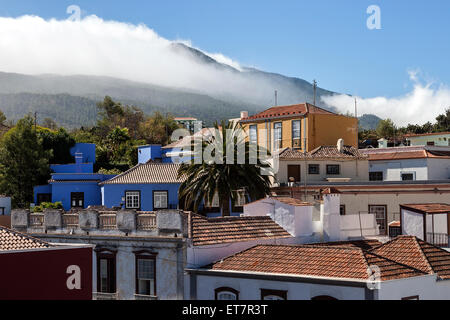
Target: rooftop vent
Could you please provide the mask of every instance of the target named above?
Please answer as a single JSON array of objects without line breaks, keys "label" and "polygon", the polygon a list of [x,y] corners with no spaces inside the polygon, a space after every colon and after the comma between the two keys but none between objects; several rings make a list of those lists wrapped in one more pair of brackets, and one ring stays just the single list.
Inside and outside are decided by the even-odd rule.
[{"label": "rooftop vent", "polygon": [[337,148],[338,152],[343,153],[344,149],[344,141],[342,138],[338,140],[337,143]]}]

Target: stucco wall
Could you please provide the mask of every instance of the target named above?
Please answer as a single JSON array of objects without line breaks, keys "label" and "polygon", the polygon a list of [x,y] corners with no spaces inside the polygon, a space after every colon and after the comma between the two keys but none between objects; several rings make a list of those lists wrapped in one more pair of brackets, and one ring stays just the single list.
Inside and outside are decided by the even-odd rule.
[{"label": "stucco wall", "polygon": [[177,209],[178,205],[178,194],[179,184],[107,184],[102,186],[103,191],[103,205],[109,208],[116,206],[120,206],[121,203],[126,191],[141,191],[141,211],[153,211],[153,191],[168,191],[168,201],[169,207]]},{"label": "stucco wall", "polygon": [[100,188],[97,182],[93,181],[91,182],[64,182],[52,183],[52,202],[61,201],[65,210],[70,210],[71,206],[71,192],[84,192],[84,205],[86,209],[90,205],[101,205],[101,197]]},{"label": "stucco wall", "polygon": [[399,300],[406,297],[419,296],[420,300],[450,300],[450,281],[446,280],[442,281],[436,281],[436,275],[425,275],[423,276],[398,280],[386,281],[382,282],[378,291],[378,300]]},{"label": "stucco wall", "polygon": [[[0,197],[0,207],[4,208],[4,210],[3,214],[6,215],[10,215],[11,213],[11,198],[9,197]],[[0,210],[0,215],[2,215],[2,213]]]},{"label": "stucco wall", "polygon": [[407,140],[411,141],[411,146],[420,146],[427,145],[428,142],[434,142],[436,147],[437,146],[450,146],[450,134],[444,134],[440,135],[432,135],[417,137],[408,137]]},{"label": "stucco wall", "polygon": [[402,209],[401,212],[402,225],[401,226],[402,230],[402,234],[415,236],[421,239],[424,239],[423,224],[424,218],[422,214],[404,209]]},{"label": "stucco wall", "polygon": [[[117,250],[116,257],[116,283],[118,299],[123,300],[135,300],[136,281],[135,277],[136,269],[134,252],[140,250],[148,250],[157,253],[156,264],[156,293],[159,300],[174,300],[183,298],[184,286],[183,272],[184,268],[184,255],[182,247],[177,249],[178,241],[155,241],[150,238],[141,240],[135,240],[124,237],[88,237],[84,238],[72,237],[65,235],[60,236],[38,235],[34,235],[35,236],[49,242],[60,243],[88,243],[93,244],[99,247]],[[97,260],[95,252],[93,258],[93,291],[97,293]]]},{"label": "stucco wall", "polygon": [[[301,283],[277,281],[252,279],[246,279],[226,277],[197,275],[197,300],[215,300],[215,289],[222,287],[229,287],[239,291],[239,300],[261,300],[261,289],[282,290],[287,291],[287,300],[311,300],[311,298],[324,295],[333,297],[340,300],[365,300],[365,287],[350,287],[309,283]],[[186,290],[187,294],[187,299],[189,299],[188,290]]]},{"label": "stucco wall", "polygon": [[428,178],[431,180],[441,180],[450,179],[450,159],[443,159],[429,158],[427,159],[428,167]]},{"label": "stucco wall", "polygon": [[308,131],[309,151],[320,146],[327,146],[336,145],[337,141],[341,138],[344,140],[344,144],[358,148],[358,120],[355,118],[342,115],[316,114],[308,114]]},{"label": "stucco wall", "polygon": [[[368,160],[342,161],[309,161],[293,160],[280,160],[278,173],[276,174],[277,182],[280,183],[288,183],[288,165],[300,165],[301,181],[304,181],[305,174],[308,182],[315,181],[324,181],[328,178],[350,178],[354,181],[369,181],[369,164]],[[340,175],[326,175],[326,165],[340,165]],[[308,171],[309,164],[320,164],[320,174],[317,175],[309,174]]]}]

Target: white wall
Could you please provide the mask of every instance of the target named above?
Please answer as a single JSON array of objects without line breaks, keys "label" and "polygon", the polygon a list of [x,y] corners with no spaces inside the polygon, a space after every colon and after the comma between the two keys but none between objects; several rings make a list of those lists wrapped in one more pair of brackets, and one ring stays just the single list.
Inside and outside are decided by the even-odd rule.
[{"label": "white wall", "polygon": [[428,176],[429,180],[443,180],[450,179],[450,159],[445,159],[429,158],[427,159],[428,167]]},{"label": "white wall", "polygon": [[443,233],[447,234],[447,214],[436,214],[432,215],[427,213],[426,218],[426,228],[427,233]]},{"label": "white wall", "polygon": [[415,173],[415,180],[431,180],[428,176],[427,159],[409,159],[390,161],[369,161],[369,172],[383,172],[383,177],[384,181],[401,181],[401,173]]},{"label": "white wall", "polygon": [[309,283],[301,283],[277,281],[268,280],[246,279],[226,277],[197,275],[197,300],[215,300],[215,289],[222,287],[229,287],[239,291],[239,300],[261,300],[261,289],[282,290],[287,291],[287,300],[309,300],[314,297],[324,295],[331,296],[340,300],[365,300],[365,287],[350,287]]},{"label": "white wall", "polygon": [[341,240],[340,209],[340,194],[328,194],[323,196],[323,201],[321,207],[321,215],[323,218],[323,235],[325,241],[334,241]]},{"label": "white wall", "polygon": [[340,216],[341,234],[341,239],[346,240],[350,238],[357,238],[363,236],[375,236],[379,234],[378,226],[376,222],[375,215],[371,214],[362,214],[358,215],[356,214],[350,215]]},{"label": "white wall", "polygon": [[399,300],[404,298],[418,295],[420,300],[450,300],[450,280],[436,280],[436,275],[425,275],[423,276],[389,281],[385,281],[380,284],[380,290],[378,290],[378,300]]},{"label": "white wall", "polygon": [[419,238],[420,239],[425,239],[423,232],[423,223],[424,219],[422,214],[411,211],[402,208],[401,212],[402,218],[401,216],[402,224],[401,226],[402,230],[402,234],[407,235],[415,236]]}]

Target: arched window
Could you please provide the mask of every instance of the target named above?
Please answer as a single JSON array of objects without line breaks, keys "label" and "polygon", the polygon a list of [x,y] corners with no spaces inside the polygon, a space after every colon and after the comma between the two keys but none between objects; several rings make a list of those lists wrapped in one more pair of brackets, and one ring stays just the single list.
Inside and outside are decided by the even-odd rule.
[{"label": "arched window", "polygon": [[335,300],[339,300],[335,298],[330,296],[324,295],[321,296],[317,296],[310,299],[313,301],[326,301],[326,300],[330,301]]},{"label": "arched window", "polygon": [[232,288],[226,287],[223,287],[215,289],[215,300],[239,300],[239,291],[236,290]]},{"label": "arched window", "polygon": [[261,300],[287,300],[287,291],[279,290],[273,290],[265,289],[261,289]]}]

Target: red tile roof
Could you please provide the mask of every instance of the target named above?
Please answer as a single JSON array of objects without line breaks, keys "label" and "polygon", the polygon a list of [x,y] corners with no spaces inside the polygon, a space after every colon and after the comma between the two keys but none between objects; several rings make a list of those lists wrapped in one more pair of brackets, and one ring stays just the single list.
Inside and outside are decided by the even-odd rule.
[{"label": "red tile roof", "polygon": [[37,239],[25,234],[21,233],[2,227],[0,227],[0,251],[21,250],[29,249],[46,248],[50,246],[47,242]]},{"label": "red tile roof", "polygon": [[347,247],[353,247],[360,248],[364,250],[368,250],[373,249],[382,245],[382,244],[379,240],[373,239],[365,239],[363,240],[339,241],[333,242],[316,243],[312,244],[308,244],[306,245],[317,246],[328,246]]},{"label": "red tile roof", "polygon": [[304,159],[319,160],[331,160],[335,159],[342,160],[356,160],[354,159],[366,160],[369,158],[357,149],[351,146],[344,146],[344,147],[341,153],[336,146],[321,146],[311,151],[306,153],[300,150],[288,148],[282,151],[279,155],[280,159],[285,160],[300,160]]},{"label": "red tile roof", "polygon": [[377,254],[397,262],[405,264],[418,269],[426,273],[430,274],[434,273],[444,279],[450,279],[450,253],[443,249],[434,246],[413,236],[400,236],[370,251],[372,253]]},{"label": "red tile roof", "polygon": [[401,208],[409,209],[413,211],[418,211],[422,213],[437,214],[441,214],[450,213],[450,205],[448,204],[431,203],[429,204],[407,204],[401,205]]},{"label": "red tile roof", "polygon": [[253,120],[256,121],[266,119],[276,118],[283,117],[290,117],[303,116],[308,113],[321,114],[327,114],[336,115],[336,114],[327,110],[318,107],[308,103],[303,103],[301,104],[285,106],[279,106],[270,108],[264,111],[252,116],[245,118],[241,119],[241,121],[245,122]]},{"label": "red tile roof", "polygon": [[172,163],[165,163],[149,162],[144,164],[139,164],[136,166],[123,173],[118,175],[111,179],[100,183],[100,185],[119,184],[151,184],[162,183],[160,184],[169,183],[181,183],[184,181],[184,177],[178,178],[178,170],[181,165]]},{"label": "red tile roof", "polygon": [[360,280],[368,280],[369,276],[367,270],[369,266],[374,265],[379,266],[381,273],[381,280],[387,280],[405,278],[423,275],[426,273],[413,268],[393,261],[372,253],[363,251],[362,248],[342,246],[318,246],[306,245],[298,246],[276,245],[259,245],[234,255],[212,265],[212,270],[217,270],[245,272],[254,272],[276,274],[311,276],[331,278],[338,278]]},{"label": "red tile roof", "polygon": [[415,151],[405,151],[372,153],[367,153],[369,157],[369,161],[390,160],[413,159],[433,158],[450,159],[450,151],[438,151],[420,150]]},{"label": "red tile roof", "polygon": [[435,132],[437,133],[432,133],[416,134],[407,134],[403,136],[405,137],[418,137],[425,136],[442,135],[450,135],[450,132]]},{"label": "red tile roof", "polygon": [[206,218],[194,213],[190,213],[191,236],[194,246],[212,245],[216,244],[263,239],[288,238],[292,236],[268,216],[248,217],[234,217],[212,218]]},{"label": "red tile roof", "polygon": [[291,205],[294,206],[312,206],[312,204],[308,202],[305,202],[301,200],[293,198],[287,197],[274,197],[270,199],[276,200],[285,204]]}]

